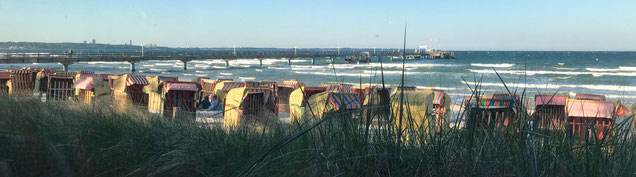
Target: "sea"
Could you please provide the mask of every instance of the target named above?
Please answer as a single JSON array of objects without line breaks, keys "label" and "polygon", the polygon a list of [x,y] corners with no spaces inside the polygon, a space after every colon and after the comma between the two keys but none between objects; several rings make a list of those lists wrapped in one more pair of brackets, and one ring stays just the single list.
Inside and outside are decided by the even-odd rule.
[{"label": "sea", "polygon": [[[459,103],[471,95],[477,85],[480,92],[486,94],[498,91],[524,92],[528,95],[563,93],[573,95],[577,93],[605,94],[608,100],[627,102],[636,102],[636,52],[574,51],[456,51],[454,59],[439,59],[433,60],[423,59],[407,60],[403,63],[401,59],[381,58],[382,64],[377,57],[369,63],[349,63],[337,58],[332,65],[326,58],[316,59],[315,65],[308,59],[293,59],[290,64],[284,59],[264,59],[260,67],[258,59],[238,59],[229,61],[229,67],[225,67],[225,61],[216,59],[191,61],[187,63],[187,70],[183,70],[183,63],[177,60],[155,61],[145,61],[136,64],[136,74],[145,75],[177,76],[182,80],[191,80],[199,77],[220,78],[227,78],[239,81],[273,81],[280,82],[294,79],[311,86],[329,83],[367,84],[380,85],[383,79],[386,85],[393,88],[400,84],[403,65],[405,69],[405,85],[426,88],[440,89],[450,94],[454,103]],[[69,71],[86,70],[101,73],[123,74],[130,73],[130,64],[123,62],[80,62],[69,66]],[[62,65],[51,63],[33,63],[31,64],[1,64],[0,69],[30,67],[62,69]]]}]

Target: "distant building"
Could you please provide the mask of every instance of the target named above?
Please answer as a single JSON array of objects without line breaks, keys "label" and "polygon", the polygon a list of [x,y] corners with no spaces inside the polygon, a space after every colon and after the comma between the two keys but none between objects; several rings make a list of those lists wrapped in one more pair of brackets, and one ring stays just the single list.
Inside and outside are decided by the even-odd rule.
[{"label": "distant building", "polygon": [[96,40],[94,39],[92,39],[92,44],[96,44]]},{"label": "distant building", "polygon": [[130,46],[132,46],[132,40],[130,40],[129,44],[130,42]]},{"label": "distant building", "polygon": [[82,42],[85,44],[87,44],[87,41],[85,40]]}]

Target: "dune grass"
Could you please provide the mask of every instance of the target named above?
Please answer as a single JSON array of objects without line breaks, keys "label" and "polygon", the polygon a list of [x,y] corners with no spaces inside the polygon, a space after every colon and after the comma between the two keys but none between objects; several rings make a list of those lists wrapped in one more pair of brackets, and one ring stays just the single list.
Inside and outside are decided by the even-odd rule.
[{"label": "dune grass", "polygon": [[[628,121],[616,124],[613,136],[601,141],[593,140],[585,144],[577,144],[563,132],[549,132],[537,129],[533,124],[533,117],[525,112],[519,112],[519,123],[502,130],[493,129],[481,130],[472,126],[447,128],[440,133],[428,133],[421,129],[410,129],[410,139],[402,141],[391,121],[397,119],[381,111],[340,112],[328,114],[322,119],[305,124],[298,123],[273,125],[265,131],[256,131],[248,126],[226,131],[220,127],[191,122],[169,121],[141,112],[131,111],[123,113],[115,112],[109,104],[84,105],[70,101],[59,102],[53,101],[44,103],[36,99],[11,97],[0,95],[0,174],[8,176],[242,176],[632,176],[636,175],[636,142],[630,135]],[[379,119],[377,125],[369,124],[371,118]],[[386,110],[371,105],[367,110]],[[471,125],[473,119],[466,117],[466,123]],[[408,121],[410,115],[403,118]]]}]

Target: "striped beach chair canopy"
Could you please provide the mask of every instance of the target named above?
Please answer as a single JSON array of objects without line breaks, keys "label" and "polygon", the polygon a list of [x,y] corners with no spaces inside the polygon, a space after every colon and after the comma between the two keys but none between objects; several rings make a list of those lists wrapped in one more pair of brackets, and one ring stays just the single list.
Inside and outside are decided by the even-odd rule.
[{"label": "striped beach chair canopy", "polygon": [[165,83],[165,91],[167,92],[171,90],[188,91],[195,91],[195,93],[198,89],[196,84],[195,83],[181,82],[177,82],[169,81]]},{"label": "striped beach chair canopy", "polygon": [[372,85],[365,84],[361,85],[357,84],[359,85],[356,85],[352,86],[352,89],[360,89],[358,90],[366,89],[370,89],[375,87]]},{"label": "striped beach chair canopy", "polygon": [[139,75],[127,75],[126,84],[126,86],[139,85],[148,85],[149,83],[145,76]]},{"label": "striped beach chair canopy", "polygon": [[242,87],[246,84],[245,83],[239,82],[225,82],[221,90],[226,93],[230,91],[231,89],[236,88]]},{"label": "striped beach chair canopy", "polygon": [[492,95],[493,100],[494,99],[509,100],[517,100],[519,99],[518,95],[514,95],[505,93],[496,93]]},{"label": "striped beach chair canopy", "polygon": [[350,93],[353,86],[348,84],[344,84],[328,85],[323,84],[321,86],[326,88],[326,92],[339,92]]},{"label": "striped beach chair canopy", "polygon": [[296,86],[300,84],[301,84],[301,82],[294,80],[286,80],[282,82],[284,83],[282,84],[287,85]]},{"label": "striped beach chair canopy", "polygon": [[615,117],[616,106],[615,102],[588,100],[568,99],[566,107],[567,117],[576,117],[599,118],[606,118],[611,119]]},{"label": "striped beach chair canopy", "polygon": [[241,101],[244,101],[246,97],[250,94],[255,93],[262,93],[266,92],[271,91],[270,89],[260,88],[246,88],[244,91],[243,97],[242,97]]},{"label": "striped beach chair canopy", "polygon": [[278,87],[285,87],[292,88],[296,88],[304,86],[304,83],[294,80],[286,80],[281,84],[277,84]]},{"label": "striped beach chair canopy", "polygon": [[601,101],[605,101],[606,99],[604,95],[587,94],[581,93],[576,93],[575,98],[579,100],[592,100]]},{"label": "striped beach chair canopy", "polygon": [[565,106],[566,104],[566,100],[569,99],[569,96],[565,95],[535,95],[535,106],[547,105],[554,106]]},{"label": "striped beach chair canopy", "polygon": [[8,72],[0,72],[0,80],[10,80],[11,76],[10,78],[10,73]]},{"label": "striped beach chair canopy", "polygon": [[433,99],[434,97],[433,104],[436,105],[444,105],[444,100],[445,102],[444,98],[445,94],[444,92],[434,92],[434,96]]},{"label": "striped beach chair canopy", "polygon": [[199,80],[204,83],[209,83],[213,84],[217,83],[217,80],[214,80],[203,78]]},{"label": "striped beach chair canopy", "polygon": [[167,82],[170,81],[174,82],[178,81],[178,77],[171,77],[159,76],[159,80]]},{"label": "striped beach chair canopy", "polygon": [[514,105],[514,101],[508,100],[503,100],[485,99],[481,99],[480,98],[479,103],[474,99],[470,100],[468,100],[470,104],[470,106],[477,106],[488,109],[493,108],[491,109],[500,108],[504,108],[513,107]]},{"label": "striped beach chair canopy", "polygon": [[325,112],[334,111],[340,110],[341,108],[345,108],[346,110],[359,109],[363,106],[360,100],[357,95],[358,94],[352,93],[335,93],[331,92],[333,93],[329,93],[327,103],[325,107]]},{"label": "striped beach chair canopy", "polygon": [[276,82],[270,82],[262,81],[258,82],[246,81],[245,84],[246,87],[259,87],[270,88],[274,88],[276,86]]}]

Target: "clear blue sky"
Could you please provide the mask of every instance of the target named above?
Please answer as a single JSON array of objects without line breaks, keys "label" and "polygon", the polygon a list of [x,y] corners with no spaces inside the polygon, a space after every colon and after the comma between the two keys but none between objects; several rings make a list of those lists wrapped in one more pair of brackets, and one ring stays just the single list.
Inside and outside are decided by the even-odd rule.
[{"label": "clear blue sky", "polygon": [[410,49],[434,39],[436,45],[452,50],[636,50],[636,0],[623,0],[592,1],[588,0],[560,0],[548,1],[538,0],[522,2],[500,1],[433,1],[313,0],[309,1],[295,0],[273,1],[216,0],[210,1],[158,1],[154,0],[104,1],[98,0],[66,1],[0,0],[0,41],[77,42],[94,39],[99,43],[123,43],[132,40],[134,44],[149,43],[174,47],[229,47],[233,45],[257,47],[401,47],[404,23],[408,21],[408,33],[407,44]]}]

